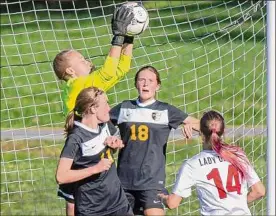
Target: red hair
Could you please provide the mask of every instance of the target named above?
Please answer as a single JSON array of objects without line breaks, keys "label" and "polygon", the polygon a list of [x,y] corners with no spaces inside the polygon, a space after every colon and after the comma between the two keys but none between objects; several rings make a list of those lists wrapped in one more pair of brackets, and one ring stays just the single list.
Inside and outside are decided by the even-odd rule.
[{"label": "red hair", "polygon": [[208,140],[212,145],[212,149],[222,158],[226,161],[230,162],[240,173],[242,177],[243,178],[248,175],[248,167],[250,163],[244,151],[239,147],[234,145],[230,145],[226,143],[221,140],[221,137],[224,132],[225,125],[224,123],[224,119],[218,112],[214,111],[209,111],[204,114],[200,121],[200,130],[205,137],[207,142]]}]

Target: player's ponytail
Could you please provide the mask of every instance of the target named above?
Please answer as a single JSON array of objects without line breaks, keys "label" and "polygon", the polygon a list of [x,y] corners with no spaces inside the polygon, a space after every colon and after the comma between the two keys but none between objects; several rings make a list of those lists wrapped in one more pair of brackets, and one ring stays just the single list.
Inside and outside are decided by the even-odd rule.
[{"label": "player's ponytail", "polygon": [[233,145],[229,145],[226,143],[222,141],[221,136],[223,135],[225,126],[224,121],[224,119],[218,112],[214,111],[210,111],[205,113],[201,119],[200,124],[200,129],[205,138],[205,141],[210,143],[212,148],[220,157],[229,162],[241,173],[242,178],[246,177],[248,172],[247,168],[250,164],[250,163],[244,152],[240,147]]},{"label": "player's ponytail", "polygon": [[73,110],[69,112],[66,118],[65,124],[65,128],[64,133],[65,131],[65,137],[66,137],[72,132],[74,125],[74,121],[80,121],[82,117],[80,115],[79,116],[75,110]]},{"label": "player's ponytail", "polygon": [[97,106],[98,100],[98,96],[104,93],[103,91],[95,87],[90,87],[83,89],[76,98],[75,107],[72,111],[71,110],[67,116],[65,124],[65,137],[69,137],[68,136],[72,131],[74,127],[74,121],[81,121],[84,116],[88,114],[90,114],[90,107],[95,106]]}]

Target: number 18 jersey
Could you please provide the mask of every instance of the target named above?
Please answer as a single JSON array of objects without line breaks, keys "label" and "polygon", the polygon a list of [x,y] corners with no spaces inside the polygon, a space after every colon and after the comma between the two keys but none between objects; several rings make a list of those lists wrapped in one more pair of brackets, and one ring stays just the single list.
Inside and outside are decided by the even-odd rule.
[{"label": "number 18 jersey", "polygon": [[203,151],[184,162],[178,173],[177,179],[172,192],[173,193],[184,198],[191,196],[191,187],[195,185],[200,203],[202,215],[251,215],[247,203],[247,189],[256,183],[260,180],[253,168],[248,165],[249,175],[242,180],[240,174],[232,164],[224,160],[213,150],[203,150]]},{"label": "number 18 jersey", "polygon": [[111,120],[119,126],[121,136],[125,147],[120,152],[118,158],[118,167],[117,165],[118,175],[124,188],[130,190],[140,190],[163,189],[165,185],[165,164],[166,146],[169,135],[172,128],[177,128],[184,120],[188,115],[179,109],[171,105],[157,100],[152,101],[145,105],[140,104],[138,100],[128,100],[130,101],[125,101],[113,108],[110,113],[111,113]]}]

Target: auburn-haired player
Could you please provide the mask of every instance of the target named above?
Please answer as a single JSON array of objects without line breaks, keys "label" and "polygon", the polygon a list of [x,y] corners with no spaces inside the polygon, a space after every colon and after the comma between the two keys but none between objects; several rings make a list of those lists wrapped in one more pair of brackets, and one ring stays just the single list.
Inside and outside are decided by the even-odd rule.
[{"label": "auburn-haired player", "polygon": [[[171,195],[159,194],[165,201],[165,203],[170,209],[178,207],[182,199],[191,196],[191,186],[196,186],[197,193],[201,208],[201,215],[251,215],[250,211],[247,204],[265,195],[265,188],[250,163],[242,149],[236,146],[226,144],[220,139],[223,134],[225,126],[224,119],[217,111],[209,111],[204,114],[200,121],[200,130],[202,135],[203,145],[203,150],[198,154],[184,162],[180,170]],[[248,188],[252,189],[248,194]]]},{"label": "auburn-haired player", "polygon": [[192,137],[192,129],[199,130],[199,120],[195,119],[174,106],[167,103],[162,102],[155,99],[156,91],[160,88],[161,82],[159,73],[153,66],[144,66],[136,73],[135,80],[135,85],[138,91],[139,95],[137,99],[124,101],[111,110],[111,120],[118,125],[123,142],[126,146],[119,152],[117,169],[119,177],[126,192],[130,202],[134,201],[134,214],[138,208],[142,207],[145,215],[164,215],[164,207],[157,195],[165,189],[165,161],[167,141],[172,128],[177,128],[179,125],[184,124],[184,131],[188,137]]}]

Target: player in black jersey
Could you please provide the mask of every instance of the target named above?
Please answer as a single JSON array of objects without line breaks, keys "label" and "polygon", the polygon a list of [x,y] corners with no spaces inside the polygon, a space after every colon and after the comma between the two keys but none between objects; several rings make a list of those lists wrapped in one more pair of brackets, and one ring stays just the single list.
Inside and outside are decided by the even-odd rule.
[{"label": "player in black jersey", "polygon": [[110,215],[134,215],[118,177],[116,167],[112,156],[113,150],[124,146],[121,141],[116,135],[117,130],[109,121],[110,117],[109,114],[110,108],[107,102],[107,98],[104,92],[94,87],[90,87],[81,91],[77,98],[74,110],[69,113],[66,120],[65,130],[67,138],[63,149],[61,153],[56,175],[56,179],[59,185],[73,183],[74,188],[73,193],[75,204],[75,215],[87,216]]},{"label": "player in black jersey", "polygon": [[155,68],[150,66],[142,67],[136,74],[135,79],[135,85],[140,96],[135,100],[128,100],[123,102],[111,109],[111,120],[118,125],[123,142],[125,146],[119,153],[117,169],[119,177],[128,197],[134,199],[135,209],[142,207],[145,215],[164,215],[164,208],[158,196],[159,192],[165,189],[165,159],[167,142],[171,129],[183,124],[184,128],[183,132],[189,139],[192,135],[192,130],[199,131],[199,120],[190,116],[174,106],[157,100],[155,98],[156,91],[160,88],[161,82],[159,74]]}]

